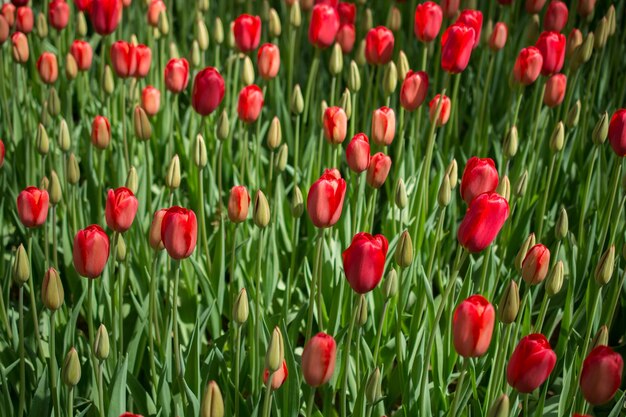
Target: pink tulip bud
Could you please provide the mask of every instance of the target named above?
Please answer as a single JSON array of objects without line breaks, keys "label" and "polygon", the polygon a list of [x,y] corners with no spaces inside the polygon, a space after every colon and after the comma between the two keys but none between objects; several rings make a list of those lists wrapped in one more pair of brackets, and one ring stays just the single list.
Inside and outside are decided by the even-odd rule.
[{"label": "pink tulip bud", "polygon": [[264,102],[263,91],[255,84],[244,87],[241,91],[238,98],[237,111],[239,119],[245,123],[252,123],[257,120],[261,112]]},{"label": "pink tulip bud", "polygon": [[80,40],[75,40],[70,47],[70,52],[77,64],[77,66],[80,71],[88,71],[92,64],[93,55],[93,51],[91,46],[88,42]]},{"label": "pink tulip bud", "polygon": [[541,334],[531,334],[521,339],[510,358],[507,368],[507,382],[514,388],[521,393],[530,393],[540,386],[548,377],[552,371],[556,363],[556,354],[551,348],[547,339]]},{"label": "pink tulip bud", "polygon": [[63,0],[53,0],[49,3],[48,12],[48,19],[52,27],[59,31],[63,29],[67,26],[69,19],[69,14],[70,12],[68,4]]},{"label": "pink tulip bud", "polygon": [[16,15],[16,27],[17,31],[27,34],[31,33],[33,29],[34,23],[34,18],[32,9],[27,6],[22,7],[18,7]]},{"label": "pink tulip bud", "polygon": [[3,4],[1,9],[1,13],[4,17],[11,28],[15,25],[16,15],[16,6],[11,3],[7,3]]},{"label": "pink tulip bud", "polygon": [[549,269],[550,261],[550,252],[548,248],[541,244],[537,244],[528,250],[528,251],[522,264],[522,277],[527,284],[532,285],[540,284],[546,277]]},{"label": "pink tulip bud", "polygon": [[380,146],[389,146],[393,141],[395,135],[396,125],[395,113],[391,108],[384,106],[375,110],[372,115],[371,136],[373,142]]},{"label": "pink tulip bud", "polygon": [[165,3],[161,0],[152,0],[148,6],[147,17],[147,21],[150,26],[154,27],[158,27],[159,22],[160,14],[166,12],[166,7]]},{"label": "pink tulip bud", "polygon": [[48,52],[44,52],[39,58],[37,62],[37,69],[41,79],[44,83],[49,84],[53,84],[57,80],[58,76],[58,67],[56,55],[52,53]]},{"label": "pink tulip bud", "polygon": [[581,390],[584,397],[587,402],[593,405],[601,405],[610,401],[615,395],[621,384],[623,368],[623,360],[621,356],[610,348],[606,346],[598,346],[592,350],[584,361],[581,374],[580,383]]},{"label": "pink tulip bud", "polygon": [[544,18],[543,26],[545,31],[561,32],[567,23],[568,17],[568,10],[567,5],[563,2],[559,0],[552,0],[548,6]]},{"label": "pink tulip bud", "polygon": [[484,355],[488,350],[491,340],[495,319],[495,311],[493,306],[481,295],[472,295],[458,305],[454,313],[453,320],[453,337],[455,349],[460,356],[467,357],[478,357]]},{"label": "pink tulip bud", "polygon": [[347,117],[345,112],[341,107],[333,106],[326,109],[323,116],[323,129],[326,140],[330,143],[336,145],[342,143],[345,139],[347,132]]},{"label": "pink tulip bud", "polygon": [[389,173],[391,166],[392,162],[390,157],[381,152],[379,152],[371,157],[367,172],[366,180],[367,184],[373,188],[379,189],[385,182]]},{"label": "pink tulip bud", "polygon": [[403,108],[408,111],[415,111],[424,101],[428,92],[429,80],[427,73],[423,71],[414,72],[413,70],[409,70],[402,84],[400,92],[400,103]]},{"label": "pink tulip bud", "polygon": [[567,83],[567,79],[566,75],[562,74],[554,74],[547,80],[546,85],[543,101],[545,105],[552,108],[560,105],[563,101],[565,96]]},{"label": "pink tulip bud", "polygon": [[357,133],[351,140],[346,149],[346,157],[349,168],[356,173],[360,173],[364,171],[368,168],[370,161],[370,145],[367,136],[363,133]]},{"label": "pink tulip bud", "polygon": [[161,209],[156,211],[153,217],[150,228],[149,233],[149,244],[153,250],[161,250],[165,248],[161,239],[161,235],[162,221],[168,209]]},{"label": "pink tulip bud", "polygon": [[97,225],[91,225],[86,228],[78,231],[75,236],[73,246],[73,260],[74,266],[78,274],[91,279],[96,278],[101,275],[107,263],[109,255],[109,238],[101,227]]},{"label": "pink tulip bud", "polygon": [[570,32],[567,38],[566,51],[566,58],[572,57],[574,53],[583,43],[583,37],[582,33],[579,29],[575,28]]},{"label": "pink tulip bud", "polygon": [[461,196],[466,203],[470,204],[472,200],[482,193],[490,193],[495,191],[499,182],[498,172],[492,159],[488,158],[471,157],[467,162],[463,174],[460,189]]},{"label": "pink tulip bud", "polygon": [[11,37],[12,45],[12,53],[14,61],[20,64],[24,64],[28,62],[29,56],[29,47],[27,38],[25,34],[21,32],[14,32]]},{"label": "pink tulip bud", "polygon": [[231,190],[228,205],[228,216],[231,221],[235,223],[239,223],[244,221],[247,219],[250,205],[251,199],[246,187],[240,185],[238,186],[234,186]]},{"label": "pink tulip bud", "polygon": [[110,124],[107,118],[103,116],[96,116],[94,119],[92,124],[91,137],[92,144],[99,149],[106,149],[109,144],[111,139]]},{"label": "pink tulip bud", "polygon": [[489,246],[497,236],[509,215],[509,206],[507,201],[501,196],[496,193],[483,193],[472,200],[458,229],[457,236],[459,243],[467,250],[472,253],[476,253],[480,252]]},{"label": "pink tulip bud", "polygon": [[302,355],[302,373],[307,384],[313,387],[318,387],[328,382],[331,378],[334,372],[336,359],[336,343],[333,337],[325,333],[321,332],[311,338],[305,346]]},{"label": "pink tulip bud", "polygon": [[49,197],[48,192],[44,189],[39,189],[33,186],[30,186],[21,191],[17,198],[17,210],[18,216],[22,224],[28,228],[35,228],[43,225],[46,221],[48,213],[49,203]]},{"label": "pink tulip bud", "polygon": [[[354,47],[355,42],[356,38],[356,29],[354,24],[346,23],[341,25],[337,33],[336,38],[337,42],[340,46],[343,53],[347,54],[351,53]],[[347,3],[340,3],[343,4],[349,4]]]},{"label": "pink tulip bud", "polygon": [[360,232],[354,236],[350,245],[342,254],[344,271],[348,282],[353,290],[357,293],[362,294],[366,293],[374,289],[379,283],[383,275],[386,257],[388,249],[388,240],[382,235],[373,236],[367,233]]},{"label": "pink tulip bud", "polygon": [[160,98],[161,94],[158,89],[148,84],[142,91],[141,99],[142,103],[142,107],[148,116],[153,116],[157,114],[160,108]]},{"label": "pink tulip bud", "polygon": [[108,193],[105,210],[105,216],[108,227],[118,233],[123,233],[130,228],[134,220],[138,206],[138,201],[131,190],[125,187],[121,187],[114,190],[110,189]]},{"label": "pink tulip bud", "polygon": [[506,23],[502,22],[497,22],[494,27],[491,35],[489,39],[489,47],[493,52],[498,51],[502,49],[505,45],[508,37],[508,29]]},{"label": "pink tulip bud", "polygon": [[197,240],[197,221],[195,213],[191,210],[176,206],[168,209],[162,220],[161,229],[161,239],[170,257],[176,260],[180,260],[189,257],[193,252],[195,248]]},{"label": "pink tulip bud", "polygon": [[442,102],[440,111],[439,116],[436,121],[437,126],[442,126],[446,124],[450,117],[451,105],[450,99],[446,95],[440,96],[442,95],[438,94],[429,102],[429,115],[431,123],[433,123],[437,112],[437,109],[439,105],[440,97]]},{"label": "pink tulip bud", "polygon": [[320,178],[310,187],[307,199],[307,210],[314,225],[319,228],[325,228],[333,226],[339,219],[341,215],[343,206],[346,188],[346,183],[337,169],[326,169]]},{"label": "pink tulip bud", "polygon": [[257,56],[257,64],[259,73],[264,80],[269,80],[276,77],[280,68],[280,52],[278,46],[272,43],[265,43],[259,48]]}]

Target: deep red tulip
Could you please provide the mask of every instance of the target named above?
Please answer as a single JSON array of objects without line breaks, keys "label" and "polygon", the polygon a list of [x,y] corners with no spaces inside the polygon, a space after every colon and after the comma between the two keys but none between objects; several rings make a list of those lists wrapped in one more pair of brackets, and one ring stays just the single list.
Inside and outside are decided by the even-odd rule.
[{"label": "deep red tulip", "polygon": [[105,149],[109,144],[111,139],[110,124],[107,118],[103,116],[98,115],[94,119],[92,123],[91,138],[92,143],[96,148],[101,149]]},{"label": "deep red tulip", "polygon": [[550,261],[550,252],[548,248],[541,244],[537,244],[528,250],[522,264],[522,277],[527,284],[532,285],[540,284],[546,277],[549,269]]},{"label": "deep red tulip", "polygon": [[383,65],[388,63],[392,58],[394,47],[394,36],[390,29],[383,26],[379,26],[369,30],[365,39],[366,44],[365,49],[365,54],[367,62],[372,65]]},{"label": "deep red tulip", "polygon": [[449,119],[450,115],[451,107],[451,102],[449,98],[445,95],[441,96],[442,95],[438,94],[429,102],[429,116],[431,123],[433,123],[436,115],[439,104],[441,98],[441,109],[438,117],[436,121],[438,126],[442,126],[446,124]]},{"label": "deep red tulip", "polygon": [[591,15],[592,14],[595,7],[596,1],[597,0],[578,0],[577,10],[579,14],[583,17],[587,17]]},{"label": "deep red tulip", "polygon": [[160,108],[160,97],[161,93],[158,89],[148,84],[142,91],[141,98],[142,107],[148,116],[153,116],[157,114]]},{"label": "deep red tulip", "polygon": [[260,17],[246,14],[242,14],[236,18],[234,22],[233,30],[236,46],[242,52],[246,53],[256,49],[259,45],[261,34],[261,21]]},{"label": "deep red tulip", "polygon": [[150,228],[149,233],[149,244],[153,250],[160,250],[165,249],[161,237],[162,220],[168,209],[161,209],[156,211],[153,217]]},{"label": "deep red tulip", "polygon": [[143,417],[142,415],[130,413],[131,412],[124,412],[118,417]]},{"label": "deep red tulip", "polygon": [[567,5],[563,2],[559,0],[552,0],[549,5],[544,16],[543,26],[544,30],[548,31],[561,32],[567,23],[568,19],[568,10]]},{"label": "deep red tulip", "polygon": [[513,0],[498,0],[498,2],[500,5],[507,6],[512,4],[513,2]]},{"label": "deep red tulip", "polygon": [[235,223],[239,223],[244,221],[247,219],[250,205],[251,198],[245,186],[239,185],[233,187],[231,190],[228,205],[228,216],[231,221]]},{"label": "deep red tulip", "polygon": [[4,17],[8,23],[9,27],[13,27],[15,23],[16,17],[16,6],[11,3],[6,3],[2,5],[1,12]]},{"label": "deep red tulip", "polygon": [[28,40],[25,34],[21,32],[15,32],[11,35],[12,49],[13,57],[16,63],[24,64],[28,61],[29,57],[29,49]]},{"label": "deep red tulip", "polygon": [[443,17],[443,12],[440,6],[432,1],[428,1],[417,5],[414,16],[414,34],[421,42],[431,42],[436,38],[440,31]]},{"label": "deep red tulip", "polygon": [[28,228],[35,228],[44,224],[47,218],[49,203],[49,196],[47,191],[33,186],[30,186],[21,191],[17,198],[17,210],[18,216],[22,224]]},{"label": "deep red tulip", "polygon": [[246,123],[254,123],[258,118],[262,109],[264,101],[263,93],[259,86],[253,84],[245,87],[241,91],[239,95],[237,107],[237,112],[240,120]]},{"label": "deep red tulip", "polygon": [[218,70],[213,67],[207,67],[199,72],[195,77],[192,90],[192,105],[195,111],[201,115],[206,116],[212,113],[218,107],[224,98],[225,88],[224,80]]},{"label": "deep red tulip", "polygon": [[342,24],[347,24],[354,25],[356,20],[356,5],[353,3],[342,2],[337,5],[337,9],[341,25]]},{"label": "deep red tulip", "polygon": [[333,337],[325,333],[321,332],[311,338],[306,344],[303,350],[302,357],[302,371],[304,379],[309,386],[318,387],[328,382],[331,378],[334,372],[336,360],[336,343]]},{"label": "deep red tulip", "polygon": [[341,215],[343,206],[346,188],[346,183],[337,169],[326,169],[320,178],[311,185],[307,198],[307,210],[313,224],[319,228],[325,228],[333,226],[339,219]]},{"label": "deep red tulip", "polygon": [[323,4],[318,4],[313,7],[308,33],[309,42],[315,47],[323,49],[332,45],[339,29],[339,17],[335,8],[331,6]]},{"label": "deep red tulip", "polygon": [[621,384],[623,368],[623,360],[620,355],[607,346],[598,346],[591,351],[584,361],[581,374],[580,383],[580,387],[585,400],[592,405],[601,405],[610,401],[615,395]]},{"label": "deep red tulip", "polygon": [[532,47],[523,48],[520,52],[514,64],[513,73],[514,80],[518,83],[525,86],[529,85],[535,82],[541,72],[543,64],[543,56],[538,48],[531,46]]},{"label": "deep red tulip", "polygon": [[40,77],[43,82],[47,84],[54,84],[58,77],[58,67],[56,55],[50,52],[42,53],[37,62],[37,69]]},{"label": "deep red tulip", "polygon": [[539,38],[535,45],[539,50],[543,58],[543,63],[541,71],[541,75],[548,76],[560,72],[563,66],[565,55],[566,43],[566,39],[564,35],[556,32],[543,32]]},{"label": "deep red tulip", "polygon": [[566,75],[562,74],[555,74],[548,79],[546,83],[546,87],[543,99],[545,105],[552,108],[558,106],[563,102],[565,95],[567,84],[567,79]]},{"label": "deep red tulip", "polygon": [[472,253],[476,253],[480,252],[489,246],[497,236],[509,215],[509,206],[507,201],[501,196],[495,193],[485,193],[478,196],[471,202],[459,227],[457,234],[458,241],[465,249]]},{"label": "deep red tulip", "polygon": [[461,196],[468,205],[474,198],[483,193],[490,193],[495,191],[499,182],[499,176],[493,160],[489,158],[485,158],[471,157],[467,162],[463,174],[460,189]]},{"label": "deep red tulip", "polygon": [[492,51],[498,51],[502,49],[506,44],[508,36],[508,29],[506,23],[502,22],[497,22],[494,26],[493,31],[489,39],[489,46]]},{"label": "deep red tulip", "polygon": [[460,0],[440,0],[440,6],[441,4],[443,14],[445,18],[450,19],[456,16],[458,12],[460,5]]},{"label": "deep red tulip", "polygon": [[475,48],[479,45],[481,37],[482,26],[483,20],[483,16],[481,12],[477,10],[468,9],[461,12],[455,23],[459,24],[463,24],[470,27],[474,30],[474,39],[473,48]]},{"label": "deep red tulip", "polygon": [[280,68],[280,52],[278,46],[272,43],[265,43],[259,48],[257,56],[257,65],[260,76],[265,80],[269,80],[276,77]]},{"label": "deep red tulip", "polygon": [[453,325],[453,338],[455,349],[460,356],[467,357],[478,357],[484,355],[487,351],[491,341],[493,329],[495,321],[495,311],[493,306],[481,295],[472,295],[458,305],[454,313],[452,327]]},{"label": "deep red tulip", "polygon": [[131,190],[125,187],[121,187],[114,190],[109,188],[105,210],[105,215],[107,226],[116,232],[123,233],[130,228],[134,220],[138,206],[138,201],[137,199]]},{"label": "deep red tulip", "polygon": [[346,277],[349,284],[354,291],[360,294],[364,294],[374,289],[379,283],[384,272],[385,261],[388,249],[388,240],[382,235],[373,236],[368,233],[361,232],[354,236],[350,245],[342,254],[343,266]]},{"label": "deep red tulip", "polygon": [[402,84],[400,92],[400,103],[403,108],[408,111],[415,111],[424,101],[428,91],[429,79],[427,73],[423,71],[414,72],[413,70],[409,70]]},{"label": "deep red tulip", "polygon": [[[276,390],[280,388],[288,377],[288,370],[285,359],[283,360],[283,364],[278,370],[273,373],[272,377],[271,386],[272,390]],[[270,374],[269,369],[265,368],[263,376],[263,381],[264,385],[266,385]]]},{"label": "deep red tulip", "polygon": [[22,7],[18,7],[16,14],[16,27],[17,31],[27,34],[31,33],[33,29],[34,22],[34,18],[32,9],[27,6]]},{"label": "deep red tulip", "polygon": [[69,5],[63,0],[53,0],[49,3],[48,10],[48,18],[50,25],[54,28],[59,31],[63,29],[67,26],[69,19],[69,12],[70,14]]},{"label": "deep red tulip", "polygon": [[70,52],[77,64],[77,66],[80,71],[88,71],[92,64],[93,55],[93,51],[91,46],[88,42],[80,40],[75,40],[70,47]]},{"label": "deep red tulip", "polygon": [[339,44],[344,54],[349,54],[353,49],[355,43],[356,37],[356,30],[354,24],[342,24],[339,29],[336,36],[337,43]]},{"label": "deep red tulip", "polygon": [[347,131],[347,117],[345,112],[341,107],[331,106],[326,109],[323,116],[323,127],[324,135],[327,141],[332,144],[337,145],[343,142],[345,139]]},{"label": "deep red tulip", "polygon": [[189,76],[189,66],[188,61],[184,58],[177,59],[176,57],[168,61],[164,71],[164,82],[167,89],[171,92],[177,94],[185,90],[188,84]]},{"label": "deep red tulip", "polygon": [[93,0],[73,0],[73,2],[77,9],[82,12],[88,13],[90,9],[92,1]]},{"label": "deep red tulip", "polygon": [[459,73],[465,70],[469,62],[476,36],[473,28],[464,24],[454,24],[446,29],[442,37],[441,65],[444,70],[451,73]]},{"label": "deep red tulip", "polygon": [[364,133],[357,133],[351,140],[346,149],[346,158],[349,168],[356,173],[360,173],[364,171],[368,168],[370,160],[370,146],[368,138]]},{"label": "deep red tulip", "polygon": [[134,72],[130,75],[137,78],[142,78],[146,77],[149,72],[151,64],[151,49],[145,45],[141,44],[132,47],[136,56],[136,68]]},{"label": "deep red tulip", "polygon": [[536,14],[540,13],[543,8],[544,7],[547,0],[526,0],[525,4],[525,8],[528,13],[531,14]]},{"label": "deep red tulip", "polygon": [[181,207],[175,206],[168,209],[162,220],[161,229],[161,239],[169,256],[176,260],[180,260],[189,257],[193,252],[195,248],[197,240],[197,221],[195,213],[191,210]]},{"label": "deep red tulip", "polygon": [[386,180],[390,170],[392,162],[390,157],[381,152],[378,152],[370,158],[370,161],[367,172],[366,179],[367,184],[373,188],[377,189],[381,187]]},{"label": "deep red tulip", "polygon": [[122,0],[92,0],[89,13],[94,30],[99,34],[104,36],[113,33],[116,29],[121,19],[122,13]]},{"label": "deep red tulip", "polygon": [[514,388],[521,393],[530,393],[541,385],[548,377],[554,368],[556,361],[556,355],[545,336],[541,334],[531,334],[521,339],[510,358],[506,371],[507,382]]},{"label": "deep red tulip", "polygon": [[154,27],[158,27],[160,17],[161,13],[166,13],[166,7],[165,3],[161,0],[152,0],[148,6],[147,17],[147,21],[150,26]]},{"label": "deep red tulip", "polygon": [[29,0],[11,0],[11,2],[14,6],[19,7],[26,6],[29,2]]},{"label": "deep red tulip", "polygon": [[375,110],[372,115],[371,134],[372,141],[378,145],[383,146],[390,146],[395,136],[396,122],[394,110],[388,107],[384,106]]},{"label": "deep red tulip", "polygon": [[107,263],[109,255],[109,239],[107,235],[101,227],[97,225],[91,225],[83,229],[78,231],[75,236],[73,246],[73,260],[74,266],[78,274],[84,277],[93,279],[101,275]]},{"label": "deep red tulip", "polygon": [[609,126],[608,137],[611,147],[618,156],[626,156],[626,109],[619,109],[612,115]]},{"label": "deep red tulip", "polygon": [[5,159],[5,146],[2,140],[0,140],[0,168],[2,167]]},{"label": "deep red tulip", "polygon": [[137,72],[137,55],[135,52],[135,48],[131,43],[124,41],[117,41],[111,45],[110,56],[113,70],[119,78],[126,78],[131,77]]}]

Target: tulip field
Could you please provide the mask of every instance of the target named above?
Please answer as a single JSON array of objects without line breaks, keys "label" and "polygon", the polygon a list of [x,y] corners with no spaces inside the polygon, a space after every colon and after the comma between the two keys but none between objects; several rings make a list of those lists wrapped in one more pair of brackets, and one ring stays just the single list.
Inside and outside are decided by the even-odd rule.
[{"label": "tulip field", "polygon": [[626,2],[605,0],[0,0],[0,417],[433,417],[626,417],[626,285]]}]

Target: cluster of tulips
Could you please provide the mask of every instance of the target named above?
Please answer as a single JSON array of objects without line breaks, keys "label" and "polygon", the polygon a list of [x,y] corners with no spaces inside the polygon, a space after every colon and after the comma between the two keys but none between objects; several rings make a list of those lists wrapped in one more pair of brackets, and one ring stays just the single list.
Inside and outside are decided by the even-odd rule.
[{"label": "cluster of tulips", "polygon": [[375,1],[304,0],[264,1],[85,0],[38,2],[11,0],[0,8],[0,194],[0,239],[4,253],[0,260],[0,415],[85,416],[367,416],[619,416],[626,404],[622,380],[626,307],[625,277],[615,246],[625,242],[623,158],[626,154],[625,4],[590,0],[507,0]]}]

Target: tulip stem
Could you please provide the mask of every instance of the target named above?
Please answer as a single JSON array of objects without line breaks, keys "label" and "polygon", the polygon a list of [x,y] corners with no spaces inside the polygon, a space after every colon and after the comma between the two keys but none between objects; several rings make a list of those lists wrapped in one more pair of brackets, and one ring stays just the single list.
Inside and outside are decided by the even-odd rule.
[{"label": "tulip stem", "polygon": [[180,278],[181,262],[176,260],[174,285],[172,303],[172,319],[174,346],[176,375],[179,385],[180,392],[186,407],[187,400],[182,370],[181,356],[179,340],[178,321],[178,291]]},{"label": "tulip stem", "polygon": [[[433,247],[430,254],[429,258],[427,274],[428,282],[432,282],[432,271],[434,264],[435,256],[437,252],[438,245],[441,235],[445,218],[445,207],[439,207],[438,214],[439,219],[437,225],[436,233],[435,235],[435,239],[433,242]],[[423,291],[421,295],[426,295]]]},{"label": "tulip stem", "polygon": [[295,135],[295,141],[294,164],[294,178],[295,186],[297,186],[299,182],[300,178],[299,169],[299,164],[300,142],[300,116],[299,113],[296,117],[294,133]]},{"label": "tulip stem", "polygon": [[535,331],[539,333],[541,333],[543,325],[549,304],[549,298],[547,293],[545,293],[542,302],[540,309],[539,315],[535,325]]},{"label": "tulip stem", "polygon": [[584,238],[584,222],[588,205],[588,195],[589,191],[595,164],[599,151],[599,146],[595,145],[592,155],[591,164],[587,172],[587,177],[585,183],[582,196],[583,196],[581,208],[581,212],[579,217],[578,234],[577,241],[583,243],[587,241]]},{"label": "tulip stem", "polygon": [[51,218],[52,236],[53,257],[54,267],[59,268],[58,260],[57,247],[57,243],[56,220],[56,206],[55,206],[53,207],[52,208],[52,220]]},{"label": "tulip stem", "polygon": [[57,369],[55,351],[55,312],[53,309],[50,313],[50,328],[49,343],[50,365],[51,393],[54,412],[54,417],[60,417],[59,399],[57,393]]},{"label": "tulip stem", "polygon": [[557,153],[553,153],[546,183],[540,208],[538,221],[539,221],[537,237],[538,241],[544,236],[542,235],[544,222],[545,212],[550,191],[551,183],[556,162],[557,158]]},{"label": "tulip stem", "polygon": [[19,321],[18,325],[19,339],[20,366],[19,370],[20,374],[20,387],[18,417],[23,417],[25,406],[26,380],[25,382],[25,357],[24,334],[23,294],[23,284],[19,289],[19,302],[18,307]]},{"label": "tulip stem", "polygon": [[158,400],[156,390],[158,386],[158,381],[156,371],[155,359],[154,358],[156,353],[154,349],[154,329],[157,325],[158,322],[156,318],[155,308],[156,306],[156,283],[157,279],[155,273],[158,260],[158,252],[154,252],[154,257],[150,279],[149,310],[148,330],[149,348],[150,353],[149,357],[152,386],[152,394],[155,404],[158,404]]},{"label": "tulip stem", "polygon": [[241,325],[237,324],[236,335],[235,352],[234,350],[235,358],[235,406],[235,417],[239,417],[239,407],[240,399],[241,395],[239,391],[240,370],[241,350]]},{"label": "tulip stem", "polygon": [[263,410],[263,417],[269,417],[270,415],[270,411],[271,397],[272,389],[271,385],[274,374],[274,372],[270,373],[266,384],[266,388],[265,392]]},{"label": "tulip stem", "polygon": [[[318,234],[315,253],[315,257],[313,267],[313,275],[311,281],[311,287],[309,299],[309,313],[307,322],[306,335],[306,342],[311,338],[312,330],[313,319],[314,313],[317,282],[318,268],[320,261],[323,243],[324,229],[319,229]],[[318,319],[320,322],[320,329],[321,327],[321,321],[319,317]]]},{"label": "tulip stem", "polygon": [[601,249],[604,247],[604,242],[609,228],[613,210],[614,203],[618,188],[621,176],[622,164],[622,158],[616,158],[612,184],[610,198],[607,211],[605,216],[603,220],[601,232],[600,237],[598,244]]},{"label": "tulip stem", "polygon": [[348,377],[350,370],[350,351],[352,339],[353,332],[356,320],[359,310],[360,299],[358,297],[354,306],[354,312],[349,326],[346,344],[344,348],[344,357],[343,362],[344,368],[342,384],[340,389],[341,393],[341,417],[347,417],[346,403],[346,399],[348,387],[347,385]]},{"label": "tulip stem", "polygon": [[67,396],[67,417],[73,417],[73,401],[74,399],[73,386],[69,386],[71,387],[68,387]]},{"label": "tulip stem", "polygon": [[450,417],[455,417],[457,412],[458,403],[462,394],[463,385],[465,380],[465,377],[468,371],[468,367],[470,363],[471,359],[469,358],[464,358],[463,361],[462,367],[460,371],[460,375],[456,386],[454,394],[453,401],[450,408]]},{"label": "tulip stem", "polygon": [[32,260],[33,256],[32,245],[33,236],[32,238],[32,232],[28,231],[27,233],[28,247],[29,271],[29,292],[33,325],[36,341],[38,354],[41,361],[45,363],[39,327],[39,322],[35,296],[33,273]]},{"label": "tulip stem", "polygon": [[152,181],[151,176],[152,178],[152,165],[150,162],[150,141],[146,139],[145,144],[146,171],[146,194],[147,200],[146,207],[146,211],[150,216],[152,213],[152,193],[151,189]]},{"label": "tulip stem", "polygon": [[[581,356],[583,359],[586,358],[588,351],[592,332],[594,325],[594,321],[598,305],[601,298],[602,294],[601,288],[596,289],[595,283],[592,283],[591,295],[594,299],[591,311],[587,318],[587,327],[584,340],[583,349],[581,352]],[[579,407],[575,407],[575,409],[579,409],[587,404],[585,402],[581,395],[575,402],[575,404],[579,404]],[[581,363],[581,364],[577,381],[580,381],[582,374],[582,361]],[[580,384],[576,384],[575,391],[574,395],[578,395],[579,385]]]},{"label": "tulip stem", "polygon": [[386,299],[383,305],[383,309],[378,325],[378,331],[376,335],[376,341],[374,351],[374,359],[373,361],[375,367],[378,363],[378,359],[381,339],[386,315],[388,308],[389,301]]},{"label": "tulip stem", "polygon": [[98,389],[99,409],[99,413],[100,417],[104,417],[105,416],[104,407],[105,407],[103,391],[103,371],[102,369],[103,365],[103,361],[98,361],[97,370]]},{"label": "tulip stem", "polygon": [[311,99],[312,89],[313,85],[317,78],[317,74],[319,69],[320,60],[320,56],[321,50],[318,48],[316,48],[314,57],[310,67],[309,76],[307,80],[306,90],[305,95],[305,104],[303,118],[305,125],[308,121],[309,112],[311,104]]},{"label": "tulip stem", "polygon": [[[200,224],[202,244],[205,252],[207,267],[207,274],[209,274],[211,269],[210,264],[210,255],[208,243],[208,238],[206,228],[204,196],[204,187],[203,168],[198,167],[199,196],[198,200],[199,206]],[[221,204],[221,175],[220,173],[218,192],[218,212],[221,218],[222,205]],[[221,165],[221,155],[222,142],[220,140],[217,147],[219,147],[218,156],[219,164]],[[221,166],[220,166],[217,170],[221,171]]]},{"label": "tulip stem", "polygon": [[125,80],[122,84],[122,92],[121,96],[122,104],[122,112],[121,116],[122,120],[122,134],[124,150],[124,156],[126,165],[125,166],[125,172],[131,167],[129,149],[126,132],[126,124],[127,102],[126,104],[127,84]]},{"label": "tulip stem", "polygon": [[[114,343],[114,357],[117,358],[116,347],[119,347],[119,341],[121,330],[116,327],[120,324],[120,320],[116,320],[116,314],[121,314],[121,307],[116,301],[115,284],[117,252],[117,247],[119,235],[117,232],[113,232],[109,258],[110,259],[109,272],[109,293],[111,300],[111,307],[110,311],[112,324],[117,344]],[[121,349],[119,349],[120,356],[122,353]]]},{"label": "tulip stem", "polygon": [[[261,266],[265,255],[264,250],[264,228],[259,228],[259,250],[256,264],[255,289],[255,304],[254,329],[255,339],[253,361],[253,371],[252,375],[259,376],[259,348],[261,341],[261,297],[262,299],[261,290]],[[255,391],[257,387],[257,378],[253,377]]]},{"label": "tulip stem", "polygon": [[311,416],[314,404],[316,388],[315,387],[311,387],[309,398],[307,405],[307,407],[305,417],[309,417]]}]

